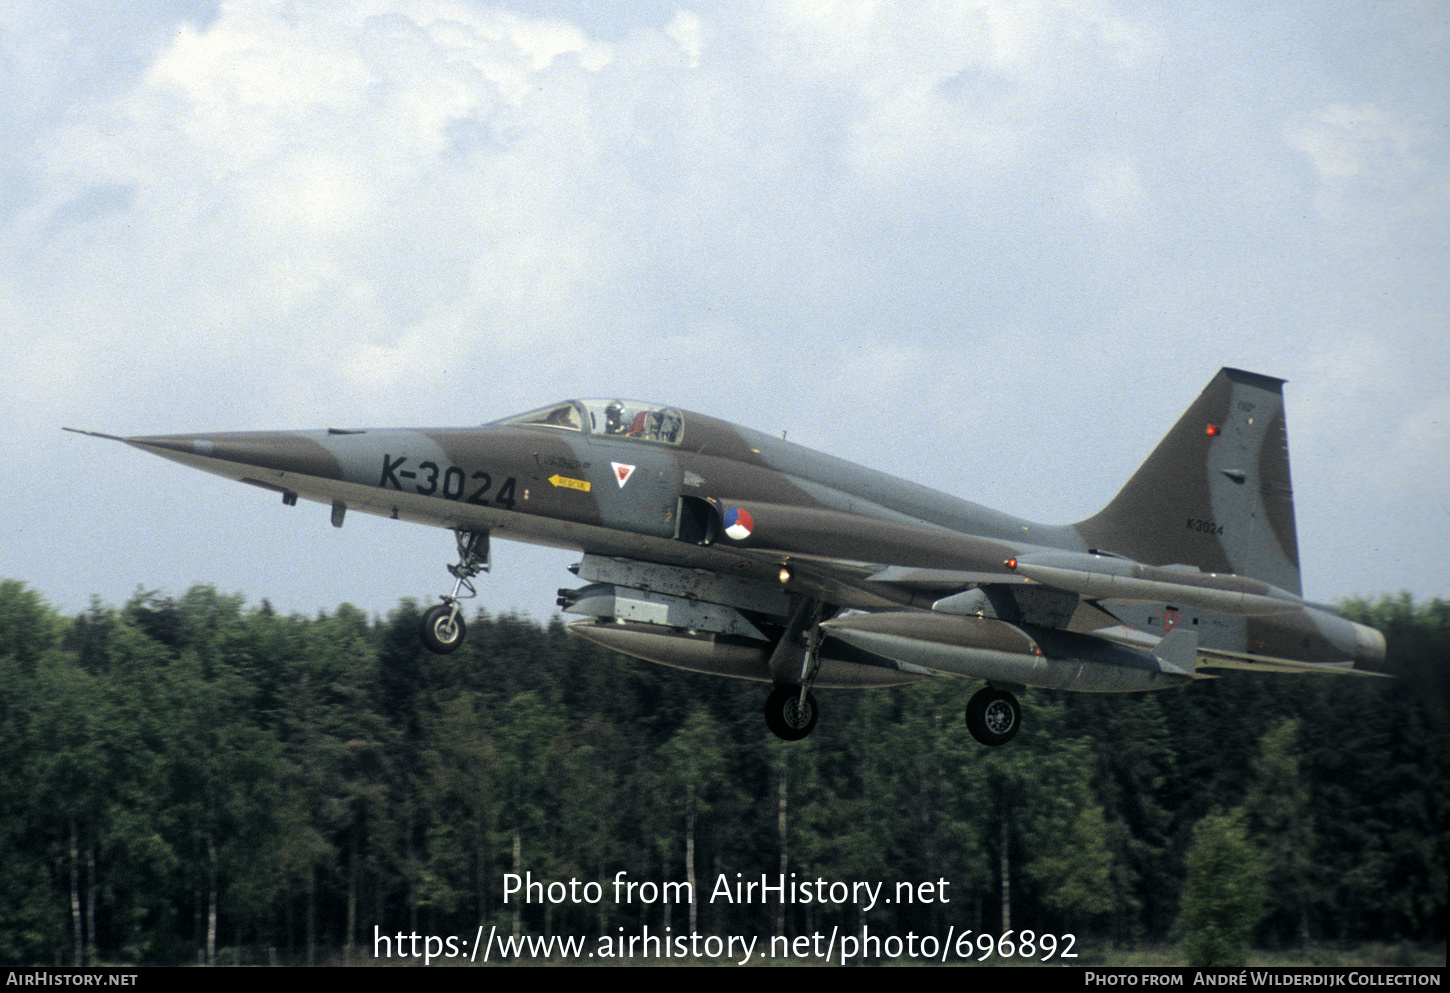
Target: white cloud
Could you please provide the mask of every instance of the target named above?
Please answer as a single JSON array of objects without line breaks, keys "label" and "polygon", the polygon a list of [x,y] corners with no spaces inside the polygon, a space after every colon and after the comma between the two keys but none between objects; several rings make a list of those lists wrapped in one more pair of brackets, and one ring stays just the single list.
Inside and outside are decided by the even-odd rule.
[{"label": "white cloud", "polygon": [[[408,336],[471,324],[493,328],[489,336],[449,334],[446,344],[495,350],[500,338],[521,342],[542,323],[562,325],[581,286],[588,289],[614,249],[590,233],[589,175],[607,156],[603,147],[588,148],[589,108],[578,106],[577,78],[608,66],[613,53],[568,24],[439,0],[411,5],[403,11],[372,0],[314,7],[236,0],[205,26],[183,24],[131,88],[90,101],[47,143],[40,177],[51,203],[10,235],[45,235],[34,262],[39,271],[69,273],[84,298],[115,297],[115,306],[99,327],[72,321],[69,334],[89,347],[126,337],[164,311],[177,311],[170,333],[174,356],[216,343],[218,320],[263,352],[273,343],[331,356],[344,380],[376,383],[382,367],[395,379],[433,375],[439,366],[427,349],[406,346]],[[66,208],[100,188],[126,192],[125,209],[102,216]],[[190,363],[193,372],[205,376],[211,355]]]},{"label": "white cloud", "polygon": [[1301,119],[1287,134],[1288,143],[1309,157],[1319,181],[1314,202],[1324,220],[1341,228],[1346,237],[1372,244],[1384,242],[1408,216],[1450,216],[1450,169],[1446,168],[1447,141],[1403,114],[1371,103],[1328,105]]},{"label": "white cloud", "polygon": [[1440,513],[1450,515],[1450,506],[1442,503],[1450,499],[1450,397],[1441,396],[1430,398],[1410,411],[1395,428],[1389,454],[1392,467],[1390,477],[1379,480],[1381,485],[1396,489],[1403,495],[1422,493],[1430,497],[1431,502],[1440,501],[1443,505],[1435,509]]},{"label": "white cloud", "polygon": [[687,11],[680,11],[666,29],[666,34],[678,44],[687,57],[690,68],[698,68],[701,64],[700,59],[704,42],[705,30],[704,22],[697,14]]},{"label": "white cloud", "polygon": [[[968,189],[984,188],[1043,147],[1064,140],[1053,119],[1053,104],[1089,100],[1138,73],[1156,44],[1152,31],[1100,3],[1010,2],[901,4],[856,0],[804,2],[759,4],[750,25],[763,70],[790,82],[779,92],[779,109],[840,128],[852,176],[867,185],[930,181],[933,176],[946,177]],[[791,101],[816,101],[816,107]]]}]

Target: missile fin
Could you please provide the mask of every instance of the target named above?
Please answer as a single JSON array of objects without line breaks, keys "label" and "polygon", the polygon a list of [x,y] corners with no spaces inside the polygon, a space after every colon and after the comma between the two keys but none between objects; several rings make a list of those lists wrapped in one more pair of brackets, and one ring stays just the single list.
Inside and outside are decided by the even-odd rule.
[{"label": "missile fin", "polygon": [[1153,654],[1167,671],[1190,675],[1194,673],[1197,665],[1197,653],[1198,637],[1197,633],[1186,628],[1177,628],[1164,637],[1153,650]]}]

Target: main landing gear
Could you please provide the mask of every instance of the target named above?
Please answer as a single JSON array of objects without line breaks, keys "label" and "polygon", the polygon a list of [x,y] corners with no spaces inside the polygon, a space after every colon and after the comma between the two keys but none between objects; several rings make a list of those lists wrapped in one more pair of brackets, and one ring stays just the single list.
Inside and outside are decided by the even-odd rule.
[{"label": "main landing gear", "polygon": [[965,719],[970,732],[981,744],[993,747],[1003,745],[1014,737],[1021,725],[1021,708],[1017,700],[1011,693],[988,686],[973,695],[966,706]]},{"label": "main landing gear", "polygon": [[436,654],[449,654],[461,646],[466,635],[466,626],[459,601],[477,596],[471,579],[479,573],[489,569],[489,536],[487,531],[471,531],[459,529],[454,531],[460,561],[447,567],[456,580],[452,593],[439,597],[443,602],[425,611],[420,626],[420,637],[425,647]]},{"label": "main landing gear", "polygon": [[[776,736],[786,741],[798,741],[809,735],[817,723],[818,711],[811,689],[820,669],[820,620],[828,612],[825,605],[815,600],[805,600],[798,604],[771,658],[771,670],[779,680],[796,676],[797,683],[779,682],[766,701],[764,711],[767,726]],[[798,638],[804,629],[805,649],[798,673],[789,673],[795,664],[788,657],[799,648]]]},{"label": "main landing gear", "polygon": [[793,684],[775,687],[765,703],[764,714],[767,725],[776,736],[786,741],[798,741],[809,735],[817,723],[818,710],[811,692]]}]

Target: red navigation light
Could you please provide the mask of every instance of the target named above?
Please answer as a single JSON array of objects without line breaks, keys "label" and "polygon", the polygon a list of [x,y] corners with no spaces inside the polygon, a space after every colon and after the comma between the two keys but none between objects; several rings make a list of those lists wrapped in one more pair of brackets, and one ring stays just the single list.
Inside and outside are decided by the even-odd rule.
[{"label": "red navigation light", "polygon": [[1209,424],[1206,428],[1206,435],[1213,437],[1219,435],[1220,431],[1219,427],[1215,424]]},{"label": "red navigation light", "polygon": [[1014,557],[1005,560],[1004,565],[1009,570],[1015,571],[1019,561]]}]

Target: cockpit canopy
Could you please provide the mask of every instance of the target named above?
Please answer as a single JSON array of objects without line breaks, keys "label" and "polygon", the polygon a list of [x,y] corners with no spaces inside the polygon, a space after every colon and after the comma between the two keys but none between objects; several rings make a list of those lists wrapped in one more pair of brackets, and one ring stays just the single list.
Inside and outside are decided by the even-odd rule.
[{"label": "cockpit canopy", "polygon": [[683,413],[676,408],[629,400],[601,398],[563,401],[523,414],[502,420],[500,424],[546,427],[612,437],[636,439],[677,446],[685,433]]}]

